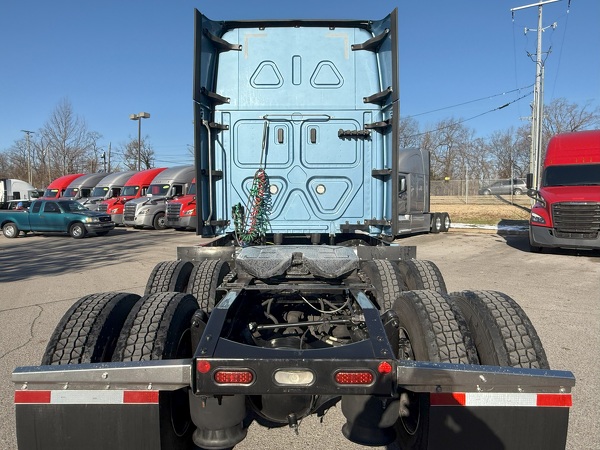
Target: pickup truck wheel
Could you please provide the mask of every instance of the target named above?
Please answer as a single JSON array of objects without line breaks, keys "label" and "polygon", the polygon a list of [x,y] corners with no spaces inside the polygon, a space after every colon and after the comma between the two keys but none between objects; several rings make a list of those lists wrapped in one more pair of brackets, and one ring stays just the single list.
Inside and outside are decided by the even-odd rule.
[{"label": "pickup truck wheel", "polygon": [[20,232],[16,224],[12,222],[9,222],[4,225],[2,229],[3,235],[7,238],[16,238],[18,237]]},{"label": "pickup truck wheel", "polygon": [[70,236],[76,239],[80,239],[86,236],[86,230],[83,224],[79,223],[75,223],[70,226],[69,231]]},{"label": "pickup truck wheel", "polygon": [[482,365],[506,366],[527,368],[550,369],[541,341],[530,320],[518,304],[511,298],[505,294],[494,291],[463,291],[450,294],[451,298],[455,301],[467,321],[471,333]]},{"label": "pickup truck wheel", "polygon": [[153,223],[153,227],[157,230],[163,230],[167,228],[165,213],[163,212],[159,212],[154,216]]},{"label": "pickup truck wheel", "polygon": [[164,261],[157,264],[150,275],[147,282],[144,295],[147,295],[160,292],[185,292],[191,272],[194,267],[191,262],[177,261]]},{"label": "pickup truck wheel", "polygon": [[192,271],[188,285],[187,292],[195,296],[199,304],[200,308],[206,312],[210,312],[222,298],[222,294],[217,292],[217,288],[223,281],[225,277],[230,271],[230,266],[227,261],[215,260],[205,260],[196,265]]},{"label": "pickup truck wheel", "polygon": [[[191,319],[199,304],[192,295],[171,292],[149,294],[143,297],[135,306],[129,315],[124,325],[112,361],[144,361],[189,358],[193,356],[190,334]],[[190,415],[188,394],[189,388],[184,388],[174,391],[160,391],[159,404],[160,423],[166,425],[160,427],[160,448],[191,448],[193,427]]]},{"label": "pickup truck wheel", "polygon": [[110,361],[123,325],[131,309],[140,298],[138,294],[120,293],[99,293],[86,296],[77,301],[65,314],[55,329],[48,343],[42,359],[42,365],[54,365],[105,362]]},{"label": "pickup truck wheel", "polygon": [[[399,320],[399,344],[396,355],[399,359],[464,364],[478,364],[476,351],[465,320],[451,298],[444,294],[431,290],[401,292],[393,305]],[[400,395],[400,414],[395,426],[397,441],[400,448],[417,450],[426,447],[425,441],[429,426],[429,394],[420,394],[403,390]]]},{"label": "pickup truck wheel", "polygon": [[397,263],[401,277],[403,281],[409,290],[421,290],[426,289],[435,290],[443,293],[447,293],[447,288],[443,277],[440,270],[433,262],[426,260],[421,260],[411,259],[409,260],[402,260]]},{"label": "pickup truck wheel", "polygon": [[375,296],[377,304],[382,312],[386,311],[392,308],[392,304],[397,295],[406,289],[406,288],[398,269],[394,264],[387,260],[373,260],[365,262],[362,266],[361,269],[368,278],[375,290]]}]

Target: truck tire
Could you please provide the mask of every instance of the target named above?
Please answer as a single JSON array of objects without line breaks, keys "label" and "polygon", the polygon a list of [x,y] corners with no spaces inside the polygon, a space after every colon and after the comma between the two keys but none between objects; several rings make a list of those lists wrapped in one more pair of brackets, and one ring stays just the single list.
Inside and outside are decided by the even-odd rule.
[{"label": "truck tire", "polygon": [[153,221],[153,225],[154,229],[159,230],[163,230],[167,228],[165,213],[163,212],[158,212],[154,217]]},{"label": "truck tire", "polygon": [[53,365],[107,362],[111,361],[115,347],[123,325],[131,309],[140,298],[138,294],[120,293],[99,293],[86,296],[77,301],[65,314],[55,329],[48,343],[42,359],[42,365]]},{"label": "truck tire", "polygon": [[540,339],[531,322],[519,305],[510,297],[502,293],[494,291],[463,291],[450,294],[451,298],[455,301],[466,319],[478,353],[480,364],[485,365],[504,366],[543,369],[550,369],[547,358]]},{"label": "truck tire", "polygon": [[[402,292],[394,302],[394,310],[398,316],[400,343],[396,355],[399,359],[464,364],[478,364],[477,354],[465,320],[460,311],[451,298],[444,294],[431,290]],[[426,448],[425,437],[428,431],[429,394],[421,394],[405,391],[400,393],[400,414],[395,426],[398,448],[407,449],[417,449]]]},{"label": "truck tire", "polygon": [[387,260],[372,260],[364,263],[361,268],[362,272],[368,277],[368,281],[373,285],[376,303],[382,313],[392,308],[394,300],[401,292],[407,290],[397,266]]},{"label": "truck tire", "polygon": [[146,285],[144,295],[147,295],[162,292],[185,292],[192,270],[194,266],[191,262],[177,261],[163,261],[156,265],[150,275]]},{"label": "truck tire", "polygon": [[448,213],[441,213],[442,217],[442,226],[441,231],[443,232],[447,232],[450,230],[451,226],[451,221],[450,217]]},{"label": "truck tire", "polygon": [[402,260],[397,263],[401,277],[408,290],[421,290],[425,289],[434,290],[447,294],[447,288],[443,277],[440,270],[433,262],[426,260],[421,260],[411,259],[409,260]]},{"label": "truck tire", "polygon": [[69,235],[75,239],[80,239],[86,236],[86,231],[85,226],[81,223],[77,222],[72,224],[69,228]]},{"label": "truck tire", "polygon": [[19,235],[20,231],[16,224],[12,222],[7,222],[2,228],[3,235],[7,238],[17,238]]},{"label": "truck tire", "polygon": [[442,218],[441,214],[437,213],[433,213],[431,221],[431,225],[430,229],[431,233],[436,234],[441,232],[442,230]]},{"label": "truck tire", "polygon": [[204,260],[197,264],[192,271],[188,285],[187,292],[195,296],[201,309],[209,314],[223,296],[217,292],[217,287],[222,283],[224,278],[230,271],[230,266],[227,261],[215,260]]},{"label": "truck tire", "polygon": [[[113,361],[144,361],[189,358],[193,356],[190,334],[191,318],[199,306],[192,295],[182,293],[166,292],[152,294],[142,297],[130,313],[124,325],[113,356]],[[188,395],[189,388],[183,388],[175,391],[161,391],[159,398],[160,432],[160,448],[193,448],[192,435],[194,428],[190,415]]]}]

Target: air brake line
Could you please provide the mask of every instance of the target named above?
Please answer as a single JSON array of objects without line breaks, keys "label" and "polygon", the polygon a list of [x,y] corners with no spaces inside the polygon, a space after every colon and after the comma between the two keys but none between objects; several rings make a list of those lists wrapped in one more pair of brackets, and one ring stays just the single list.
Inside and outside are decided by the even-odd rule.
[{"label": "air brake line", "polygon": [[[232,215],[234,220],[235,234],[236,239],[239,245],[246,246],[260,243],[269,229],[269,214],[271,210],[271,198],[269,190],[269,179],[264,167],[266,166],[266,150],[268,139],[268,120],[264,124],[261,155],[258,169],[255,173],[249,193],[245,208],[239,203],[233,206]],[[249,210],[248,216],[244,213]]]}]

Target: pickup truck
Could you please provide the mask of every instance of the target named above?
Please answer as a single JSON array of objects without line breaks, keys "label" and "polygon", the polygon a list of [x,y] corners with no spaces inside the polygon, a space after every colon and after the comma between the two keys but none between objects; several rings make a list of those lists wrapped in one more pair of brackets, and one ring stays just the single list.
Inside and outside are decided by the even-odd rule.
[{"label": "pickup truck", "polygon": [[100,236],[105,235],[116,226],[108,214],[91,211],[86,208],[77,201],[56,199],[57,200],[37,200],[33,202],[28,210],[20,210],[0,211],[0,226],[5,237],[10,238],[17,238],[21,232],[60,232],[67,233],[74,238],[79,239],[85,237],[89,232]]}]

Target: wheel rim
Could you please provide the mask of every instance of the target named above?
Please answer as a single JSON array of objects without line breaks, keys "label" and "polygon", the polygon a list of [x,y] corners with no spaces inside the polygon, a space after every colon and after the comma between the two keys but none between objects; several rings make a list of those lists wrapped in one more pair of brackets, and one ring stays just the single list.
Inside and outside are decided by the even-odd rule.
[{"label": "wheel rim", "polygon": [[80,237],[83,235],[83,231],[81,226],[80,226],[77,225],[73,227],[72,233],[74,237]]},{"label": "wheel rim", "polygon": [[451,224],[450,221],[450,219],[447,215],[444,220],[444,227],[447,229],[449,229]]},{"label": "wheel rim", "polygon": [[5,228],[5,234],[9,237],[11,238],[16,236],[16,227],[12,225],[7,225]]},{"label": "wheel rim", "polygon": [[166,217],[163,215],[162,215],[158,217],[156,221],[157,227],[155,228],[160,229],[165,229],[166,227]]}]

